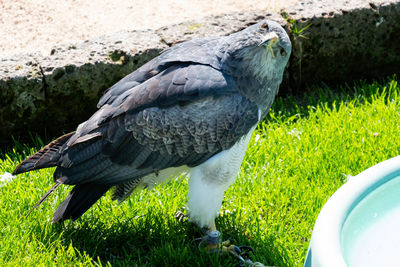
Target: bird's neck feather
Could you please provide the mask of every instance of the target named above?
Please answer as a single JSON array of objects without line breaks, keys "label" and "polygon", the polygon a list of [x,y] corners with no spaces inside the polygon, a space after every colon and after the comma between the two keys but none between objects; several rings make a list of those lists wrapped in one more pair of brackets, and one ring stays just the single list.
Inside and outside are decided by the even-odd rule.
[{"label": "bird's neck feather", "polygon": [[281,69],[276,63],[276,58],[272,57],[271,53],[268,53],[267,50],[258,47],[256,48],[249,48],[239,52],[236,56],[236,61],[241,64],[235,64],[236,71],[232,72],[238,87],[238,90],[247,98],[255,103],[263,113],[269,109],[279,88],[282,78],[283,71]]}]

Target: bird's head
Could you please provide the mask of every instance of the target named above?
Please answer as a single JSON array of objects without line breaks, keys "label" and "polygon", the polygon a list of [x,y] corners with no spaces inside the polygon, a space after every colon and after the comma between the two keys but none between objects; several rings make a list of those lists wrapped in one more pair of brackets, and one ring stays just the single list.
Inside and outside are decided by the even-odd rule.
[{"label": "bird's head", "polygon": [[282,77],[283,71],[288,61],[291,51],[291,42],[285,30],[277,23],[273,21],[267,20],[253,25],[239,32],[230,35],[227,39],[229,47],[225,52],[223,60],[225,65],[232,69],[241,66],[243,75],[247,75],[250,71],[254,77],[261,82],[272,79],[274,80],[278,79],[280,84]]}]

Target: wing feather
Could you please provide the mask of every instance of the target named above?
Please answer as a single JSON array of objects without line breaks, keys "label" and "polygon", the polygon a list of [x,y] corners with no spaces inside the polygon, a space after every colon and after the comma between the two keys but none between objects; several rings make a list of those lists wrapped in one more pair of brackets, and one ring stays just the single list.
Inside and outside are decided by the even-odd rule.
[{"label": "wing feather", "polygon": [[99,108],[106,104],[112,104],[121,95],[125,92],[148,80],[174,65],[178,65],[183,63],[207,65],[216,69],[220,70],[220,60],[222,57],[222,51],[225,51],[224,47],[228,45],[222,37],[209,37],[208,38],[196,39],[179,44],[172,47],[165,51],[159,56],[151,60],[130,74],[126,76],[106,91],[102,98],[98,102],[97,107]]},{"label": "wing feather", "polygon": [[240,94],[232,83],[230,77],[209,66],[185,63],[180,65],[173,65],[140,84],[116,97],[111,105],[106,104],[86,122],[79,126],[74,136],[69,140],[67,148],[63,152],[60,162],[65,162],[57,168],[54,178],[64,177],[66,184],[94,183],[119,184],[165,168],[184,165],[196,166],[222,150],[228,149],[257,123],[257,106]]}]

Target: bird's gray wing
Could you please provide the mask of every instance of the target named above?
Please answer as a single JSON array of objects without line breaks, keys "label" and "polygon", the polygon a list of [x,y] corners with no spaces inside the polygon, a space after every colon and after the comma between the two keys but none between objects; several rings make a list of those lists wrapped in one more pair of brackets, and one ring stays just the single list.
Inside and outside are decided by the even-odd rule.
[{"label": "bird's gray wing", "polygon": [[103,96],[99,101],[97,105],[98,108],[106,104],[112,104],[115,99],[120,95],[125,92],[153,77],[172,66],[184,63],[196,63],[210,66],[216,69],[220,69],[220,60],[222,56],[221,48],[225,45],[224,38],[209,37],[207,38],[195,39],[174,46],[165,51],[159,56],[151,60],[130,74],[126,76],[107,90]]},{"label": "bird's gray wing", "polygon": [[244,135],[257,123],[258,110],[256,105],[238,93],[229,77],[209,66],[196,64],[174,65],[148,80],[118,96],[111,105],[106,104],[86,122],[79,126],[74,136],[70,138],[62,155],[54,176],[67,184],[94,183],[117,184],[131,180],[165,168],[184,165],[196,166],[222,150],[229,148]]}]

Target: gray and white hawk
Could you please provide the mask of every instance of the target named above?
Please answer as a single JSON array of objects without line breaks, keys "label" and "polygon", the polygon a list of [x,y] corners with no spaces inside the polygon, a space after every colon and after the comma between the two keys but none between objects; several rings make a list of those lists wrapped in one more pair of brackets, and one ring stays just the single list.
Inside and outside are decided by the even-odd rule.
[{"label": "gray and white hawk", "polygon": [[98,110],[91,118],[79,125],[76,131],[60,137],[18,165],[13,174],[55,166],[54,178],[55,184],[41,200],[38,205],[57,187],[62,184],[75,186],[54,213],[53,222],[78,218],[110,189],[114,188],[114,199],[122,201],[138,186],[149,187],[183,171],[190,171],[188,202],[189,220],[200,226],[216,230],[214,221],[220,210],[224,192],[234,180],[237,175],[251,135],[256,126],[267,113],[278,91],[283,72],[291,52],[290,39],[282,27],[274,21],[263,21],[231,35],[222,37],[210,37],[188,41],[174,46],[125,77],[109,89],[99,101]]}]

